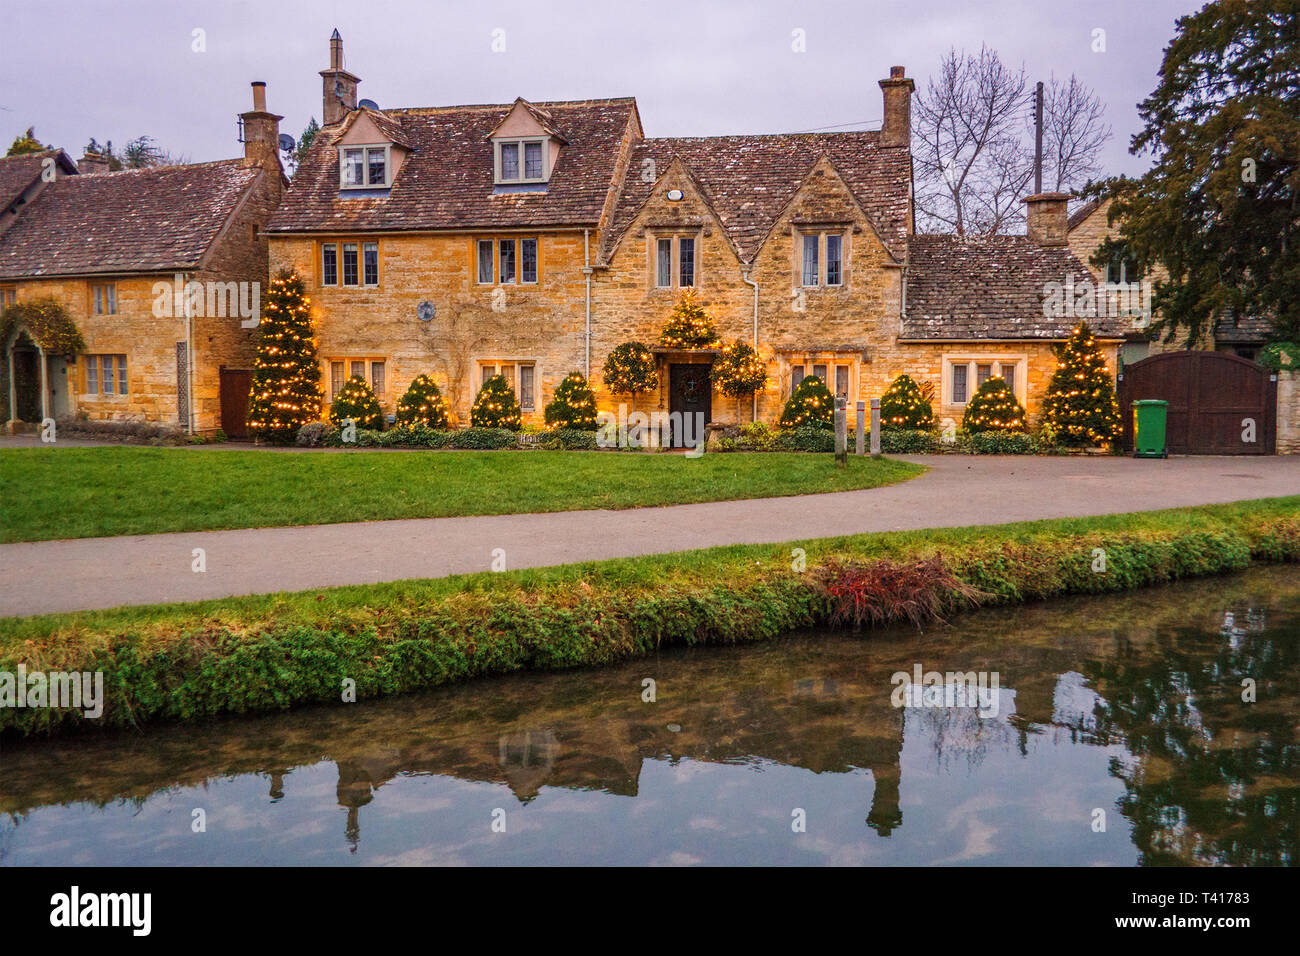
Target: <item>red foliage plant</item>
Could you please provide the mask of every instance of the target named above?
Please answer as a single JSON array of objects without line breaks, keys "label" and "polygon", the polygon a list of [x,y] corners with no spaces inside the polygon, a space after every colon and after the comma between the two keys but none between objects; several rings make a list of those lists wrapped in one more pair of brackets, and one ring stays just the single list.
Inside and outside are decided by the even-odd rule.
[{"label": "red foliage plant", "polygon": [[920,629],[924,623],[944,623],[946,613],[960,605],[976,605],[987,595],[957,578],[945,564],[941,554],[925,560],[905,565],[882,559],[868,563],[830,562],[818,569],[815,581],[830,604],[830,624],[834,626],[851,625],[855,628],[885,624],[907,619]]}]

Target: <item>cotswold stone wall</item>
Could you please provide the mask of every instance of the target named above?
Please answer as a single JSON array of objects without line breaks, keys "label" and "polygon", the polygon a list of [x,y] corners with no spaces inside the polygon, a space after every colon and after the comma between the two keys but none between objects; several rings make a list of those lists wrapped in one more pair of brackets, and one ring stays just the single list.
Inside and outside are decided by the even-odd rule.
[{"label": "cotswold stone wall", "polygon": [[1283,371],[1278,374],[1277,390],[1277,439],[1276,450],[1278,454],[1300,454],[1300,373]]}]

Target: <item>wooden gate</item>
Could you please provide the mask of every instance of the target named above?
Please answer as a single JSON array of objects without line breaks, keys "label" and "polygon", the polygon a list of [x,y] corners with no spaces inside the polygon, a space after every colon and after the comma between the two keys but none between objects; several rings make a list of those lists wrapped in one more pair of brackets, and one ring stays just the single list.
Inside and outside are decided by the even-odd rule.
[{"label": "wooden gate", "polygon": [[1169,402],[1166,435],[1167,451],[1172,454],[1258,455],[1275,453],[1277,388],[1275,376],[1265,367],[1232,354],[1199,350],[1162,353],[1123,367],[1118,393],[1124,429],[1123,444],[1130,452],[1133,446],[1132,402],[1141,399],[1161,399]]},{"label": "wooden gate", "polygon": [[220,371],[220,389],[221,427],[228,438],[248,438],[247,420],[251,383],[251,370],[229,369],[222,367]]}]

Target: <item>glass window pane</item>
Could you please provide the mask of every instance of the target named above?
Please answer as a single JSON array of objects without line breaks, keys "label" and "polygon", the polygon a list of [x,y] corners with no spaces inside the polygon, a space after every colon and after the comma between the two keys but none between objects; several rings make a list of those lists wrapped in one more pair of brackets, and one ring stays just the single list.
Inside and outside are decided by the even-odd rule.
[{"label": "glass window pane", "polygon": [[495,366],[487,365],[483,365],[481,372],[481,385],[479,386],[485,385],[488,380],[495,375]]},{"label": "glass window pane", "polygon": [[849,366],[840,365],[836,367],[835,373],[836,377],[835,388],[837,396],[847,397],[849,389]]},{"label": "glass window pane", "polygon": [[802,285],[807,286],[817,286],[819,282],[819,270],[818,255],[819,237],[815,235],[803,236],[803,254]]},{"label": "glass window pane", "polygon": [[999,368],[1001,376],[1007,383],[1013,392],[1015,391],[1016,377],[1016,367],[1014,363],[1002,363]]},{"label": "glass window pane", "polygon": [[661,287],[671,287],[671,277],[672,239],[661,239],[656,240],[656,286]]},{"label": "glass window pane", "polygon": [[838,235],[827,235],[826,240],[826,279],[827,285],[840,285],[842,281],[841,259],[842,237]]},{"label": "glass window pane", "polygon": [[493,280],[494,267],[493,244],[492,240],[479,240],[478,245],[478,282],[482,284],[491,284]]},{"label": "glass window pane", "polygon": [[92,394],[97,394],[99,391],[99,379],[98,356],[90,355],[85,357],[86,369],[86,392]]},{"label": "glass window pane", "polygon": [[824,364],[814,364],[812,374],[820,379],[824,385],[828,383],[827,372],[827,366]]},{"label": "glass window pane", "polygon": [[102,390],[103,394],[110,395],[114,393],[114,364],[111,356],[101,356],[101,376]]},{"label": "glass window pane", "polygon": [[372,388],[376,395],[380,395],[384,392],[385,384],[385,363],[382,361],[375,361],[371,363],[371,382]]},{"label": "glass window pane", "polygon": [[377,286],[379,282],[379,273],[377,243],[373,242],[363,243],[363,254],[364,284],[368,286]]},{"label": "glass window pane", "polygon": [[103,314],[103,287],[96,284],[93,288],[94,310],[94,314]]},{"label": "glass window pane", "polygon": [[503,284],[515,283],[516,277],[515,240],[499,240],[499,281]]},{"label": "glass window pane", "polygon": [[365,360],[351,360],[350,363],[349,377],[358,377],[365,381],[366,365]]},{"label": "glass window pane", "polygon": [[992,364],[978,364],[977,368],[976,385],[977,389],[985,383],[992,375]]},{"label": "glass window pane", "polygon": [[519,370],[519,399],[522,409],[531,410],[535,409],[534,398],[534,380],[535,368],[531,365],[520,365]]},{"label": "glass window pane", "polygon": [[695,267],[695,239],[682,237],[679,241],[679,285],[683,287],[689,287],[694,285]]},{"label": "glass window pane", "polygon": [[333,361],[330,363],[331,373],[331,401],[343,387],[345,380],[345,376],[344,371],[345,365],[343,361]]},{"label": "glass window pane", "polygon": [[337,267],[337,248],[334,243],[322,244],[322,285],[337,285],[338,280]]},{"label": "glass window pane", "polygon": [[522,281],[528,283],[535,283],[537,279],[537,239],[523,239],[521,243],[521,267]]},{"label": "glass window pane", "polygon": [[358,282],[357,261],[357,243],[343,243],[342,248],[342,260],[343,286],[356,286]]},{"label": "glass window pane", "polygon": [[105,292],[107,309],[106,310],[108,314],[116,314],[116,290],[115,285],[111,284],[105,287]]},{"label": "glass window pane", "polygon": [[502,144],[500,148],[501,162],[501,180],[517,180],[519,176],[519,163],[518,144]]},{"label": "glass window pane", "polygon": [[794,366],[791,375],[792,391],[801,383],[805,376],[805,368],[802,366]]},{"label": "glass window pane", "polygon": [[123,395],[128,394],[126,367],[126,355],[119,355],[117,358],[117,371],[118,393]]},{"label": "glass window pane", "polygon": [[952,367],[953,378],[952,397],[952,401],[957,404],[964,404],[967,400],[967,374],[968,370],[965,364],[954,364]]},{"label": "glass window pane", "polygon": [[542,144],[538,142],[525,143],[525,177],[531,179],[539,179],[543,177],[542,158]]},{"label": "glass window pane", "polygon": [[344,150],[343,172],[343,186],[359,186],[364,184],[363,172],[364,150],[360,148],[350,148]]},{"label": "glass window pane", "polygon": [[368,177],[368,184],[374,186],[386,186],[386,150],[383,148],[367,149]]}]

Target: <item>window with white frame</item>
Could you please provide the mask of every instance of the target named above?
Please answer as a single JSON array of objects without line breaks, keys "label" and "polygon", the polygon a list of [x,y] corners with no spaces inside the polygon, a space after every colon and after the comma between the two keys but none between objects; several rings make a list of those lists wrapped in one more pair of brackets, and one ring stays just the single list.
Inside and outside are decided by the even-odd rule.
[{"label": "window with white frame", "polygon": [[652,266],[655,288],[687,288],[696,286],[698,279],[698,244],[694,235],[668,237],[662,236],[653,237],[652,253],[653,257]]},{"label": "window with white frame", "polygon": [[942,396],[942,403],[946,405],[966,405],[979,387],[993,377],[1002,377],[1022,404],[1025,400],[1024,390],[1025,374],[1021,369],[1026,363],[1026,358],[1018,356],[956,356],[944,358],[944,374]]},{"label": "window with white frame", "polygon": [[549,179],[548,154],[546,139],[499,139],[495,141],[495,180],[498,185],[544,183]]},{"label": "window with white frame", "polygon": [[478,385],[480,389],[490,378],[500,374],[514,391],[522,412],[536,411],[536,378],[535,363],[503,360],[481,360],[479,364],[479,378]]},{"label": "window with white frame", "polygon": [[92,354],[84,356],[85,376],[85,394],[107,396],[128,394],[127,371],[127,360],[125,354]]},{"label": "window with white frame", "polygon": [[844,285],[844,234],[839,232],[820,232],[816,233],[801,233],[797,248],[799,253],[798,284],[804,287],[838,287]]},{"label": "window with white frame", "polygon": [[390,174],[390,146],[386,144],[352,146],[348,145],[339,147],[340,185],[342,189],[365,189],[386,188],[391,185]]}]

